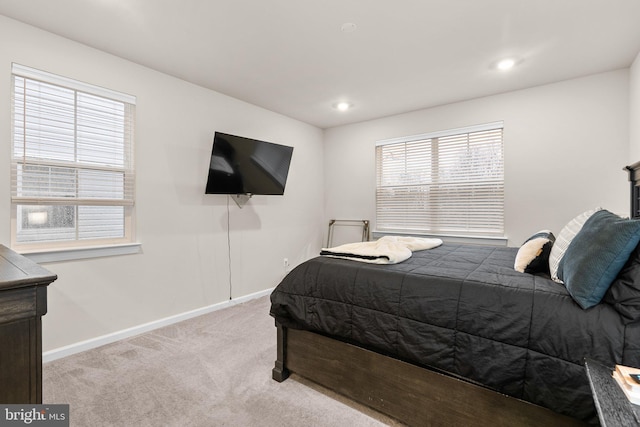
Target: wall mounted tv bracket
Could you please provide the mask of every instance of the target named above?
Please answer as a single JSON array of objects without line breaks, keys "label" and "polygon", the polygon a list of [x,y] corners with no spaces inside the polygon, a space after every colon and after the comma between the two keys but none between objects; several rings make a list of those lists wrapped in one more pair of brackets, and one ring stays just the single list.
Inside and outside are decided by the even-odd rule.
[{"label": "wall mounted tv bracket", "polygon": [[252,196],[251,192],[246,194],[242,194],[230,195],[239,207],[239,208],[243,208],[243,207],[249,200]]}]

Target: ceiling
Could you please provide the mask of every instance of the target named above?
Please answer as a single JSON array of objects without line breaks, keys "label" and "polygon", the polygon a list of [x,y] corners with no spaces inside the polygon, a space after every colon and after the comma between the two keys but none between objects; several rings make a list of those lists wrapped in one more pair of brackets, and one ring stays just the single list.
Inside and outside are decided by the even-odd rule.
[{"label": "ceiling", "polygon": [[[640,51],[640,0],[231,0],[0,0],[1,14],[157,70],[305,122],[326,128],[627,67]],[[508,73],[496,70],[495,62],[506,56],[517,58],[518,65]],[[341,100],[354,105],[344,113],[333,107]],[[340,31],[344,23],[356,23],[356,31]]]}]

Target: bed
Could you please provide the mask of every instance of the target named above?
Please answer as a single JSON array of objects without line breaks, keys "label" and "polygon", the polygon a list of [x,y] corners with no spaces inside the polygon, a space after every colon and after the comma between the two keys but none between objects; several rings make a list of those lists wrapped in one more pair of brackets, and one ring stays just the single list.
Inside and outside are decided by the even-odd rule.
[{"label": "bed", "polygon": [[[597,425],[598,420],[584,368],[585,356],[609,366],[617,364],[640,366],[640,232],[638,221],[622,219],[604,209],[580,214],[561,231],[552,248],[564,247],[559,270],[521,272],[513,269],[522,248],[445,244],[431,249],[414,252],[410,258],[397,264],[381,265],[325,256],[316,257],[298,266],[272,291],[270,312],[278,329],[278,354],[272,377],[281,382],[294,372],[411,425]],[[593,282],[593,265],[609,255],[597,245],[610,245],[612,239],[625,249],[617,252],[615,261],[607,260],[606,273],[597,279],[597,303],[580,294],[583,282]],[[567,239],[566,229],[577,219],[581,226]],[[611,232],[626,227],[628,233],[618,239]],[[602,222],[613,221],[613,228],[602,228]],[[554,264],[544,257],[544,266]],[[554,276],[559,272],[564,283]],[[592,258],[581,257],[589,251]]]}]

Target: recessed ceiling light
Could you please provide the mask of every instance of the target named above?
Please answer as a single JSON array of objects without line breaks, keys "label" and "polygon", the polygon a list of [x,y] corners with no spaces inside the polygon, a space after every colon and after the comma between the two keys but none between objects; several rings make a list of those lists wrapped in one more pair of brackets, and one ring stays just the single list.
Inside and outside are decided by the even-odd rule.
[{"label": "recessed ceiling light", "polygon": [[343,111],[343,112],[349,110],[352,106],[350,103],[346,102],[340,102],[335,105],[336,110]]},{"label": "recessed ceiling light", "polygon": [[503,71],[507,71],[513,68],[516,64],[516,63],[515,59],[511,58],[507,58],[500,61],[496,65],[499,70]]},{"label": "recessed ceiling light", "polygon": [[341,27],[341,31],[345,33],[348,33],[356,31],[357,27],[358,26],[354,23],[343,23]]}]

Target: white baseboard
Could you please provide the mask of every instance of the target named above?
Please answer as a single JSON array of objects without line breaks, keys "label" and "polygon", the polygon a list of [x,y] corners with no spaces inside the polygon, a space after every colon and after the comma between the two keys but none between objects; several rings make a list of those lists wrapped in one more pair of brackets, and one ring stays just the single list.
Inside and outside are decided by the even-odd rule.
[{"label": "white baseboard", "polygon": [[49,362],[55,360],[98,347],[153,330],[199,316],[236,305],[245,302],[268,295],[273,291],[273,288],[240,297],[187,312],[143,324],[130,328],[83,341],[44,352],[42,356],[43,363]]}]

